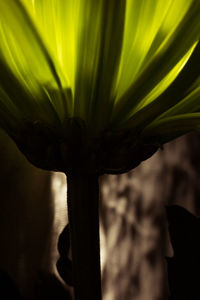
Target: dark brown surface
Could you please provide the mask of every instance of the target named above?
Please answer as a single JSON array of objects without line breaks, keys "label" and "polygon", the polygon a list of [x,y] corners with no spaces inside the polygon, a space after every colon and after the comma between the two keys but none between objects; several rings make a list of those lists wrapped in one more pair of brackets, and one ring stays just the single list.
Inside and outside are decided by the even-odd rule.
[{"label": "dark brown surface", "polygon": [[200,172],[200,136],[196,134],[189,134],[170,143],[164,146],[164,151],[160,150],[151,158],[143,163],[133,171],[119,176],[107,176],[102,179],[102,205],[101,209],[103,229],[106,238],[104,242],[106,250],[105,267],[103,275],[103,282],[104,300],[164,300],[168,299],[168,290],[166,266],[164,256],[173,256],[173,251],[170,245],[167,230],[165,209],[165,205],[178,204],[183,206],[194,213],[199,214],[200,196],[200,188],[199,184]]},{"label": "dark brown surface", "polygon": [[[166,267],[163,255],[172,256],[173,252],[166,234],[166,224],[165,205],[174,203],[184,206],[193,213],[200,214],[200,188],[199,184],[200,172],[200,137],[194,134],[190,134],[164,146],[164,151],[161,150],[148,160],[131,172],[118,176],[106,176],[101,178],[102,183],[101,190],[102,194],[101,217],[104,233],[104,242],[101,247],[106,256],[102,258],[104,267],[102,284],[103,288],[103,300],[167,300],[167,280]],[[13,143],[5,134],[1,133],[0,138],[0,176],[1,180],[0,189],[1,200],[0,209],[0,268],[6,271],[15,282],[24,295],[30,298],[35,285],[41,277],[40,269],[52,272],[52,261],[54,245],[52,245],[52,231],[55,239],[55,218],[62,219],[64,229],[66,222],[66,214],[55,215],[56,208],[49,192],[50,184],[50,173],[41,171],[31,166],[16,149]]]}]

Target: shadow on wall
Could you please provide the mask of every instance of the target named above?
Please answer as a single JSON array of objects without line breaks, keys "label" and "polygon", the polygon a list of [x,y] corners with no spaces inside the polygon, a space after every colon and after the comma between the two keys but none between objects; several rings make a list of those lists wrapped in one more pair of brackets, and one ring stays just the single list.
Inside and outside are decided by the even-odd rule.
[{"label": "shadow on wall", "polygon": [[164,300],[169,299],[169,295],[167,281],[167,268],[164,256],[173,256],[173,250],[170,244],[167,229],[165,205],[178,204],[199,215],[200,211],[200,187],[199,183],[200,167],[200,135],[192,133],[178,139],[164,146],[164,151],[160,150],[151,158],[143,163],[135,169],[127,174],[119,176],[107,176],[102,178],[102,192],[101,217],[105,238],[105,267],[103,275],[103,280],[104,300],[128,300],[132,299],[137,300]]},{"label": "shadow on wall", "polygon": [[[119,176],[105,176],[101,178],[101,226],[103,230],[101,240],[103,263],[103,274],[102,281],[104,300],[168,300],[168,294],[166,266],[164,256],[172,256],[173,252],[167,237],[165,205],[170,204],[180,204],[195,214],[200,214],[200,205],[198,201],[200,194],[199,176],[200,172],[200,161],[199,157],[200,135],[190,134],[164,146],[164,151],[159,151],[150,159],[143,163],[133,171]],[[55,249],[58,236],[66,224],[66,187],[62,176],[54,174],[53,183],[51,180],[52,174],[35,168],[29,164],[19,152],[14,144],[4,133],[0,131],[0,199],[0,278],[7,281],[8,285],[12,285],[17,298],[18,288],[26,299],[43,299],[48,298],[47,291],[52,295],[51,299],[70,299],[69,293],[63,286],[55,275],[55,267],[52,263],[56,257]],[[52,290],[56,291],[54,298]],[[57,200],[53,201],[56,194]]]}]

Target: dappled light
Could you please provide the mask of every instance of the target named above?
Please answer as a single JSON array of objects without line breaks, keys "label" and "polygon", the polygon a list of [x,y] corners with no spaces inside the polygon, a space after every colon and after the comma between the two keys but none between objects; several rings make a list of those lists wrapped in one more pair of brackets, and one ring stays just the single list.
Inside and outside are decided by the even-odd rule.
[{"label": "dappled light", "polygon": [[[166,145],[164,151],[160,151],[147,161],[130,173],[118,176],[106,176],[101,178],[101,203],[100,207],[101,229],[101,251],[103,300],[129,300],[134,294],[134,299],[143,300],[148,296],[148,300],[167,300],[167,274],[164,256],[173,257],[173,251],[166,233],[166,218],[164,205],[169,204],[177,204],[183,206],[190,211],[198,215],[200,211],[199,198],[200,193],[199,184],[199,149],[200,141],[199,136],[191,134]],[[57,245],[58,237],[68,221],[67,217],[65,196],[67,191],[65,178],[64,174],[44,172],[32,167],[19,152],[14,144],[2,131],[0,136],[2,146],[0,151],[1,165],[1,182],[0,189],[1,199],[0,218],[1,222],[0,233],[1,242],[0,253],[0,269],[4,270],[14,281],[21,293],[31,299],[36,282],[40,279],[40,285],[46,281],[46,288],[51,279],[38,270],[45,270],[49,275],[52,271],[62,283],[55,266],[58,256]],[[46,189],[50,187],[51,181],[51,196]],[[19,174],[23,181],[19,180]]]}]

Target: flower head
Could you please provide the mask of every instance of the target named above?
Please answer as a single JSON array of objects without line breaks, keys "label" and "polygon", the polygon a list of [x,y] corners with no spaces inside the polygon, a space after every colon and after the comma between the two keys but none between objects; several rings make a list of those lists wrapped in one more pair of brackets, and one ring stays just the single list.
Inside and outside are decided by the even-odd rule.
[{"label": "flower head", "polygon": [[108,0],[95,1],[91,0],[0,0],[0,124],[14,140],[30,161],[42,168],[62,170],[69,168],[85,167],[105,172],[117,173],[130,169],[149,156],[162,144],[189,131],[200,129],[200,77],[200,0]]}]

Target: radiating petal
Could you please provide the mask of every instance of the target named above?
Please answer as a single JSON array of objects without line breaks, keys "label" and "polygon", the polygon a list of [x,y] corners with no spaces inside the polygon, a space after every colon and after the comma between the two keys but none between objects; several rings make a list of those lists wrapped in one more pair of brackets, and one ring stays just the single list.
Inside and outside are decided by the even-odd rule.
[{"label": "radiating petal", "polygon": [[0,125],[9,135],[13,137],[17,135],[20,128],[22,128],[23,124],[23,122],[19,117],[20,113],[19,109],[15,106],[7,95],[4,91],[5,90],[0,89]]},{"label": "radiating petal", "polygon": [[184,15],[191,1],[183,0],[174,1],[170,0],[162,0],[158,1],[150,0],[144,0],[140,1],[128,0],[124,41],[121,63],[121,69],[118,92],[118,98],[122,95],[135,79],[149,61],[154,56],[161,45],[167,39],[177,26]]},{"label": "radiating petal", "polygon": [[[147,64],[142,70],[136,80],[118,101],[116,104],[113,114],[113,119],[118,120],[123,116],[124,119],[128,119],[132,115],[141,107],[141,102],[145,96],[149,94],[177,64],[186,54],[194,45],[200,36],[200,8],[199,1],[188,1],[190,5],[186,13],[179,23],[175,25],[175,30],[172,31],[163,42],[152,57]],[[174,3],[179,3],[179,1],[174,1]],[[160,92],[161,93],[163,89],[161,89]],[[179,9],[182,7],[180,5]],[[186,56],[186,61],[188,58]],[[174,29],[174,26],[171,27]]]},{"label": "radiating petal", "polygon": [[75,90],[75,116],[81,117],[88,122],[91,122],[90,128],[98,130],[99,127],[103,127],[109,118],[112,107],[115,94],[116,84],[121,51],[125,13],[125,7],[126,1],[122,0],[109,0],[111,1],[104,0],[100,1],[88,0],[80,0],[79,21],[79,27],[77,49],[77,70]]},{"label": "radiating petal", "polygon": [[[22,85],[32,94],[35,101],[41,101],[41,89],[45,92],[46,96],[53,106],[61,120],[64,118],[64,114],[70,114],[70,108],[71,104],[63,90],[61,83],[62,75],[58,71],[42,40],[28,14],[19,0],[4,1],[0,1],[0,42],[0,58],[5,61],[10,69]],[[50,97],[51,92],[56,89],[60,95],[55,100]],[[23,105],[27,105],[25,101]],[[66,105],[68,110],[66,113]]]},{"label": "radiating petal", "polygon": [[[25,123],[33,123],[37,122],[44,123],[50,126],[53,122],[55,130],[60,129],[61,125],[60,121],[56,112],[47,95],[43,89],[40,90],[37,101],[29,90],[25,86],[21,84],[20,80],[14,75],[12,71],[5,62],[0,58],[0,119],[0,125],[7,130],[8,134],[12,135],[12,137],[17,134],[21,130]],[[9,123],[13,124],[14,121],[15,126],[10,126]],[[8,132],[7,127],[11,128]],[[11,118],[13,120],[11,123]]]},{"label": "radiating petal", "polygon": [[24,4],[29,13],[33,20],[35,25],[43,40],[45,44],[49,50],[55,62],[57,62],[61,68],[74,94],[75,67],[76,65],[76,44],[77,28],[80,21],[78,18],[79,0],[21,0]]},{"label": "radiating petal", "polygon": [[[130,129],[136,132],[139,132],[154,120],[162,116],[167,111],[175,106],[200,85],[199,76],[200,78],[200,71],[199,67],[200,63],[200,41],[195,48],[192,54],[187,63],[177,77],[173,82],[157,99],[145,106],[140,110],[135,113],[131,118],[124,122],[123,121],[113,124],[113,127]],[[192,108],[197,112],[197,103],[193,103],[194,107]],[[181,113],[187,113],[188,111],[186,110]]]},{"label": "radiating petal", "polygon": [[125,28],[122,55],[121,60],[119,77],[118,98],[122,95],[135,79],[142,65],[144,60],[148,53],[148,52],[157,36],[157,41],[156,45],[154,52],[155,52],[165,38],[168,33],[161,30],[161,26],[164,20],[169,9],[169,7],[172,1],[164,1],[140,0],[142,1],[127,0]]},{"label": "radiating petal", "polygon": [[171,108],[164,113],[159,116],[159,119],[161,119],[174,116],[176,115],[183,114],[187,112],[193,113],[194,112],[200,111],[200,85],[195,89],[181,101]]},{"label": "radiating petal", "polygon": [[155,122],[146,127],[142,133],[142,137],[147,138],[145,139],[151,140],[152,143],[155,142],[162,144],[170,141],[171,140],[191,131],[200,131],[200,112],[196,113],[177,115],[167,118],[162,119]]}]

